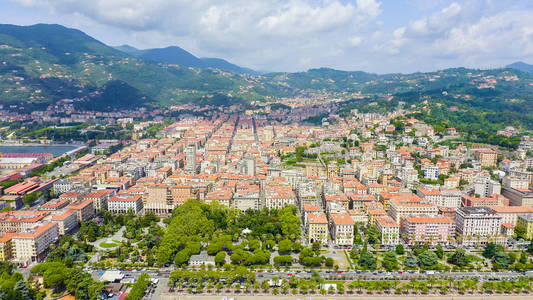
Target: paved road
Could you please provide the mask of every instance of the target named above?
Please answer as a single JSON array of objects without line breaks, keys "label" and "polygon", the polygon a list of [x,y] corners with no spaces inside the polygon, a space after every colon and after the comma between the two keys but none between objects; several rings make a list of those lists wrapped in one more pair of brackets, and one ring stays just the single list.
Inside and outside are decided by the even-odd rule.
[{"label": "paved road", "polygon": [[164,300],[219,300],[223,299],[248,300],[270,300],[274,299],[279,300],[329,300],[333,299],[340,300],[351,300],[355,299],[362,300],[395,300],[399,298],[403,300],[421,300],[425,299],[440,300],[530,300],[532,296],[525,295],[521,296],[515,295],[501,295],[479,296],[475,295],[455,296],[389,296],[378,295],[372,296],[361,295],[339,296],[334,295],[322,296],[302,296],[268,295],[230,295],[226,296],[222,295],[163,295],[161,299]]},{"label": "paved road", "polygon": [[[521,276],[525,275],[521,272],[510,271],[496,272],[445,272],[432,274],[428,274],[416,272],[410,273],[388,272],[381,273],[375,272],[343,272],[339,273],[330,271],[318,271],[319,277],[329,280],[398,280],[407,281],[414,278],[421,279],[426,279],[430,276],[434,276],[436,279],[452,277],[455,280],[462,280],[472,278],[476,278],[482,281],[495,280],[516,279]],[[123,274],[129,278],[134,278],[134,282],[143,273],[148,273],[151,279],[157,279],[158,283],[150,293],[147,299],[178,299],[176,295],[170,295],[166,294],[168,285],[169,275],[171,268],[165,268],[158,271],[148,270],[122,270]],[[302,271],[274,272],[261,271],[256,273],[256,280],[262,281],[276,277],[283,279],[291,276],[295,276],[302,279],[307,279],[311,277],[312,272]],[[205,300],[212,299],[220,299],[222,296],[208,296],[180,295],[182,299],[195,298],[200,299],[205,298]],[[98,280],[105,269],[85,269],[92,275],[94,279]],[[331,298],[327,297],[313,296],[312,298],[318,300]],[[448,297],[442,297],[442,300],[462,299],[457,297],[452,298]],[[341,296],[336,296],[332,298],[344,299],[349,298]],[[249,296],[238,296],[234,298],[245,299]],[[273,299],[273,296],[264,296],[263,299]],[[299,297],[284,297],[288,299],[295,299]],[[475,296],[468,296],[468,299],[475,299]],[[511,296],[504,296],[512,298],[504,298],[507,300],[513,299]],[[515,299],[532,299],[527,297]],[[422,299],[413,296],[412,299]],[[478,299],[485,299],[486,297],[480,297]],[[372,297],[366,297],[370,299],[376,299]],[[437,297],[432,297],[432,299],[437,299]],[[404,298],[409,298],[409,296],[403,297]],[[365,296],[358,297],[360,299]],[[494,300],[495,298],[489,298]]]},{"label": "paved road", "polygon": [[[413,278],[425,279],[431,276],[437,279],[450,277],[456,280],[460,280],[473,278],[477,278],[481,280],[493,280],[516,279],[525,273],[512,271],[492,272],[444,272],[431,274],[415,272],[411,273],[389,272],[377,273],[379,272],[356,272],[352,271],[348,272],[318,271],[319,277],[329,280],[355,280],[359,279],[364,280],[409,280]],[[311,277],[312,273],[305,271],[288,271],[282,272],[274,271],[270,272],[266,271],[258,271],[256,274],[256,279],[261,281],[265,279],[271,279],[275,277],[283,278],[287,278],[291,276],[295,276],[303,279]],[[131,271],[127,270],[122,271],[126,276],[136,278],[143,273],[148,273],[152,279],[167,279],[171,271],[170,267],[159,271],[155,271],[149,270],[145,271],[132,269]],[[94,278],[98,278],[100,274],[106,270],[102,269],[88,269],[87,271],[91,273]]]}]

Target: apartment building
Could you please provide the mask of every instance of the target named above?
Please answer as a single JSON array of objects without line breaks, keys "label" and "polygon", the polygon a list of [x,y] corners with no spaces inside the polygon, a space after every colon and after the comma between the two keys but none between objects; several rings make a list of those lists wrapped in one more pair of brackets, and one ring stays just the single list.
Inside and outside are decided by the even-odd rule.
[{"label": "apartment building", "polygon": [[399,224],[401,218],[409,216],[433,216],[438,214],[438,209],[435,204],[423,201],[405,201],[400,198],[391,199],[390,204],[388,210],[390,216]]},{"label": "apartment building", "polygon": [[451,188],[445,188],[441,187],[440,189],[432,188],[419,187],[417,190],[417,195],[421,197],[425,201],[432,203],[438,207],[448,207],[455,208],[461,206],[461,193],[459,190]]},{"label": "apartment building", "polygon": [[20,232],[28,230],[34,227],[37,223],[41,221],[50,214],[50,212],[40,211],[9,211],[7,212],[0,213],[0,234],[4,234],[11,231]]},{"label": "apartment building", "polygon": [[308,239],[308,243],[313,244],[311,243],[318,242],[324,245],[328,243],[328,238],[329,234],[328,227],[328,221],[324,212],[308,212],[306,218],[307,222],[306,226]]},{"label": "apartment building", "polygon": [[533,191],[530,189],[516,189],[508,187],[504,187],[502,190],[502,195],[507,198],[509,199],[509,205],[514,206],[533,206]]},{"label": "apartment building", "polygon": [[330,216],[330,229],[332,240],[335,245],[345,245],[349,246],[353,245],[354,235],[354,222],[350,215],[346,213],[342,214],[336,213],[332,213]]},{"label": "apartment building", "polygon": [[401,233],[404,238],[406,243],[413,244],[420,242],[427,242],[431,244],[436,244],[438,243],[443,244],[449,243],[451,238],[455,235],[455,225],[454,220],[448,217],[440,216],[434,216],[430,217],[422,216],[415,216],[411,217],[402,218],[400,229]]},{"label": "apartment building", "polygon": [[265,203],[265,207],[271,209],[277,209],[282,208],[286,206],[292,205],[296,205],[297,200],[295,194],[290,186],[280,185],[282,186],[266,186],[264,190]]},{"label": "apartment building", "polygon": [[513,226],[511,227],[516,227],[519,214],[520,215],[533,215],[533,207],[529,206],[489,206],[489,208],[493,210],[498,215],[502,216],[502,224],[509,224]]},{"label": "apartment building", "polygon": [[123,194],[121,195],[115,195],[110,198],[108,202],[108,210],[113,214],[127,214],[131,212],[136,215],[143,214],[143,206],[142,197],[139,195],[133,195]]},{"label": "apartment building", "polygon": [[497,165],[497,155],[496,151],[489,149],[479,149],[475,151],[475,157],[480,163],[482,167],[496,167]]},{"label": "apartment building", "polygon": [[386,245],[396,245],[400,243],[400,227],[398,223],[388,215],[381,216],[375,217],[375,225],[378,230],[381,234],[381,244]]},{"label": "apartment building", "polygon": [[0,261],[10,261],[13,257],[14,253],[12,240],[17,234],[16,232],[8,232],[3,235],[0,239]]},{"label": "apartment building", "polygon": [[525,228],[526,230],[526,238],[528,239],[532,239],[533,237],[533,215],[529,214],[524,214],[526,215],[519,215],[517,219],[517,226],[521,226]]},{"label": "apartment building", "polygon": [[93,202],[93,206],[96,212],[104,211],[107,210],[107,202],[110,196],[114,194],[115,193],[113,190],[103,189],[102,190],[98,190],[93,192],[91,192],[84,196],[85,200],[90,200]]},{"label": "apartment building", "polygon": [[470,195],[463,195],[461,199],[463,206],[476,207],[502,206],[504,203],[504,197],[498,194],[494,194],[490,196],[492,197],[478,197],[480,198]]},{"label": "apartment building", "polygon": [[218,188],[213,191],[208,193],[207,194],[205,198],[205,203],[210,203],[214,201],[216,201],[221,204],[227,207],[232,207],[232,198],[233,194],[230,188]]},{"label": "apartment building", "polygon": [[[151,184],[146,187],[146,192],[143,198],[143,207],[145,212],[151,212],[157,215],[166,215],[170,213],[175,206],[173,203],[172,194],[168,185],[164,184]],[[175,202],[183,202],[181,199]]]},{"label": "apartment building", "polygon": [[90,220],[95,217],[95,212],[92,200],[83,200],[85,201],[80,201],[74,202],[65,207],[67,209],[76,211],[77,215],[78,221],[80,224],[83,222]]},{"label": "apartment building", "polygon": [[456,210],[455,217],[456,231],[460,236],[464,245],[472,245],[476,243],[484,244],[491,240],[495,242],[501,242],[496,238],[500,235],[502,223],[502,216],[497,214],[495,211],[487,207],[462,207]]},{"label": "apartment building", "polygon": [[35,262],[40,262],[44,260],[51,244],[56,242],[59,238],[59,232],[57,223],[53,222],[50,222],[43,225],[39,225],[32,229],[17,234],[12,240],[14,251],[14,260],[25,265]]},{"label": "apartment building", "polygon": [[64,235],[68,233],[77,226],[78,226],[78,216],[76,210],[70,209],[64,211],[53,216],[52,217],[52,221],[58,224],[58,231],[59,235]]}]

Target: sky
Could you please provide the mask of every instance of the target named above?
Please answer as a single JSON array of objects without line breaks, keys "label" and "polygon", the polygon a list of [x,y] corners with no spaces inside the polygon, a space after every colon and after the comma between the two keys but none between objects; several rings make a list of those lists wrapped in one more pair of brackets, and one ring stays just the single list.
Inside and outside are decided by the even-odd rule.
[{"label": "sky", "polygon": [[78,29],[109,45],[128,44],[141,49],[171,46],[179,46],[199,57],[219,57],[239,65],[265,71],[304,71],[311,68],[328,67],[343,70],[359,70],[376,73],[404,73],[432,71],[451,67],[496,68],[517,61],[533,63],[533,0],[474,0],[456,1],[434,0],[0,0],[0,22],[21,25],[40,23],[55,23]]}]

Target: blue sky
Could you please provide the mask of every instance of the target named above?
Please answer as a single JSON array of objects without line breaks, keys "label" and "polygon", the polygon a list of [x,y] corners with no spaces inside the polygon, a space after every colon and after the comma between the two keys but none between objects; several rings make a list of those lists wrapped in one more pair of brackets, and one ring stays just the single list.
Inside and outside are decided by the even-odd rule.
[{"label": "blue sky", "polygon": [[451,67],[495,68],[520,60],[533,64],[533,1],[487,0],[448,1],[442,0],[185,0],[93,0],[89,1],[63,0],[0,0],[0,19],[2,23],[25,25],[39,23],[56,23],[79,29],[109,45],[129,44],[141,49],[177,45],[200,57],[220,57],[237,64],[261,70],[278,71],[298,71],[319,67],[329,67],[346,70],[360,70],[379,73],[429,71]]}]

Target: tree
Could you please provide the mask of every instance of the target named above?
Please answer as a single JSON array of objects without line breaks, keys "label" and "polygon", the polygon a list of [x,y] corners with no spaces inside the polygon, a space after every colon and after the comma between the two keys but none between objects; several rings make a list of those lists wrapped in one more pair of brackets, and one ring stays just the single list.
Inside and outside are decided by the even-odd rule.
[{"label": "tree", "polygon": [[453,254],[453,255],[448,258],[447,262],[451,264],[457,265],[459,267],[463,267],[467,266],[470,262],[467,257],[464,249],[458,248]]},{"label": "tree", "polygon": [[437,244],[436,249],[436,251],[435,252],[439,259],[443,259],[444,257],[444,251],[441,245],[442,244]]},{"label": "tree", "polygon": [[221,251],[216,254],[214,259],[216,264],[216,265],[221,266],[225,264],[226,254],[226,252],[222,251]]},{"label": "tree", "polygon": [[315,251],[319,251],[321,248],[321,243],[319,242],[313,242],[312,246],[312,250]]},{"label": "tree", "polygon": [[409,253],[406,257],[404,261],[404,265],[407,267],[412,268],[416,267],[418,264],[418,260],[416,256],[415,256],[411,253]]},{"label": "tree", "polygon": [[527,256],[526,252],[522,251],[520,257],[519,262],[523,264],[526,264],[528,259],[527,260]]},{"label": "tree", "polygon": [[176,265],[181,266],[188,264],[190,257],[189,251],[185,249],[178,252],[175,257],[174,262]]},{"label": "tree", "polygon": [[252,251],[261,247],[261,244],[259,240],[257,239],[253,239],[251,240],[250,240],[248,244],[248,248]]},{"label": "tree", "polygon": [[420,267],[424,269],[436,269],[438,262],[438,257],[433,251],[427,250],[423,252],[418,256],[418,258]]},{"label": "tree", "polygon": [[303,249],[303,245],[299,242],[294,242],[292,245],[292,250],[295,252],[299,252]]},{"label": "tree", "polygon": [[510,264],[511,260],[508,254],[504,251],[497,251],[493,258],[494,262],[498,264],[504,268],[508,267]]},{"label": "tree", "polygon": [[523,240],[527,239],[527,231],[525,227],[523,226],[516,226],[514,230],[514,234],[516,239],[523,239]]},{"label": "tree", "polygon": [[390,271],[394,270],[398,268],[398,262],[395,253],[391,252],[386,252],[388,253],[385,253],[382,263],[383,267],[388,271]]},{"label": "tree", "polygon": [[403,255],[405,253],[404,246],[402,244],[398,244],[395,249],[396,254],[401,255]]},{"label": "tree", "polygon": [[379,243],[381,238],[381,234],[380,232],[374,224],[373,226],[371,226],[367,229],[366,234],[368,243],[373,244],[377,244]]},{"label": "tree", "polygon": [[281,253],[287,253],[291,251],[292,251],[292,242],[288,239],[287,239],[280,241],[278,244],[278,251]]},{"label": "tree", "polygon": [[487,243],[482,254],[485,257],[489,259],[493,258],[496,253],[497,245],[493,243]]},{"label": "tree", "polygon": [[325,260],[325,264],[326,266],[331,268],[332,267],[333,267],[334,262],[333,258],[329,257],[328,256]]},{"label": "tree", "polygon": [[263,280],[261,284],[261,288],[265,291],[269,289],[270,287],[269,281],[267,280]]},{"label": "tree", "polygon": [[292,263],[293,261],[293,259],[291,255],[280,255],[282,256],[278,256],[274,257],[274,263],[283,265],[287,265]]},{"label": "tree", "polygon": [[358,264],[362,267],[366,269],[372,270],[376,268],[376,260],[372,254],[368,252],[362,253],[359,259]]},{"label": "tree", "polygon": [[16,296],[16,299],[26,300],[30,300],[32,299],[29,288],[28,287],[26,283],[23,279],[22,279],[18,281],[14,287],[14,291]]}]

